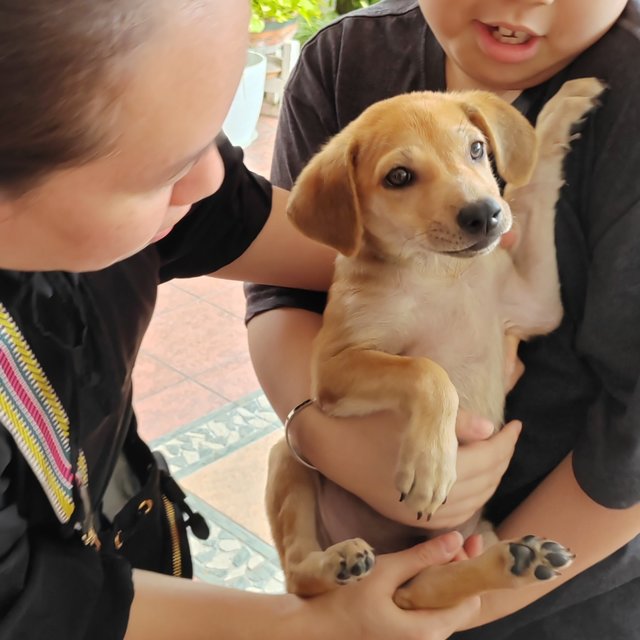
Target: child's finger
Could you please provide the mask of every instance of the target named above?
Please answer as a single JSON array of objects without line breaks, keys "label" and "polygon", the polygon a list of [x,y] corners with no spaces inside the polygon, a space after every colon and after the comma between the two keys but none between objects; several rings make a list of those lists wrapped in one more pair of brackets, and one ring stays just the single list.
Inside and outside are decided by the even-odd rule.
[{"label": "child's finger", "polygon": [[468,557],[472,558],[476,557],[482,553],[483,549],[483,541],[482,536],[477,534],[471,536],[465,541],[464,545],[464,549]]},{"label": "child's finger", "polygon": [[463,410],[459,410],[456,421],[456,434],[460,443],[468,443],[488,439],[495,431],[495,427],[488,419],[477,416]]}]

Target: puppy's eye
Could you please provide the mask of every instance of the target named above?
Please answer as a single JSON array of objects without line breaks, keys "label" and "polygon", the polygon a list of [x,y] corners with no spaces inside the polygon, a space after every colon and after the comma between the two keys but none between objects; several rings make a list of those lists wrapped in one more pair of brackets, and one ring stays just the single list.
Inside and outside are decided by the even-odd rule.
[{"label": "puppy's eye", "polygon": [[394,167],[385,177],[384,182],[386,186],[394,188],[400,188],[409,185],[413,179],[413,175],[410,170],[404,167]]},{"label": "puppy's eye", "polygon": [[485,152],[485,144],[481,141],[474,141],[470,147],[470,155],[473,160],[479,160],[484,156]]}]

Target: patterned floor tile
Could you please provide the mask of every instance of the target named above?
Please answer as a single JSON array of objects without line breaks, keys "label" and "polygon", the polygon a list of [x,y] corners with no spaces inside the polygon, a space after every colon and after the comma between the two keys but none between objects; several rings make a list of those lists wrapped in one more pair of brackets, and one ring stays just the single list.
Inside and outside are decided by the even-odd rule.
[{"label": "patterned floor tile", "polygon": [[155,440],[151,443],[153,448],[161,451],[165,456],[176,479],[180,479],[273,431],[281,428],[281,423],[263,394],[259,391],[238,402],[230,403],[213,414]]},{"label": "patterned floor tile", "polygon": [[199,579],[213,584],[245,590],[269,593],[281,593],[285,591],[284,580],[276,551],[259,538],[195,496],[188,495],[190,505],[205,517],[210,529],[209,539],[203,541],[191,536],[190,542],[193,559],[195,576]]},{"label": "patterned floor tile", "polygon": [[[187,491],[189,504],[205,518],[210,528],[210,537],[203,541],[190,536],[195,576],[204,581],[238,589],[271,593],[280,593],[284,591],[284,581],[276,550],[261,538],[200,498],[195,491]],[[262,392],[252,394],[240,402],[230,404],[210,416],[151,442],[152,448],[163,452],[174,476],[179,480],[281,428],[281,424]]]}]

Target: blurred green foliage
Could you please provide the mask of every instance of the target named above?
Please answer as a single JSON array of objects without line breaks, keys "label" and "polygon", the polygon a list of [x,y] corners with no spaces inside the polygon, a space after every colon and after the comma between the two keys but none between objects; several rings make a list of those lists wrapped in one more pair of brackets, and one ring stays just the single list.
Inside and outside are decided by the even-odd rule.
[{"label": "blurred green foliage", "polygon": [[353,10],[366,7],[376,3],[379,0],[336,0],[336,9],[337,13],[341,15]]},{"label": "blurred green foliage", "polygon": [[258,33],[264,30],[265,21],[271,21],[281,23],[287,22],[297,17],[308,23],[321,18],[323,14],[324,2],[316,0],[252,0],[252,13],[251,18],[250,31]]},{"label": "blurred green foliage", "polygon": [[282,23],[298,18],[300,23],[298,31],[295,37],[303,43],[312,37],[321,29],[337,17],[353,10],[369,6],[375,3],[379,0],[251,0],[252,8],[250,31],[256,33],[262,32],[267,21]]},{"label": "blurred green foliage", "polygon": [[324,2],[321,0],[316,3],[321,6],[321,14],[307,21],[302,21],[295,37],[303,44],[312,37],[320,30],[339,16],[356,9],[363,8],[375,4],[379,0],[325,0]]}]

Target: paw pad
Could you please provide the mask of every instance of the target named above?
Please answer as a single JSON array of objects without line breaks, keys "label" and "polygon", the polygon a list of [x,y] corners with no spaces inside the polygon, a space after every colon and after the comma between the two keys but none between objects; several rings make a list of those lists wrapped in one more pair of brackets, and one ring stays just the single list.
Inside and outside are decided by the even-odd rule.
[{"label": "paw pad", "polygon": [[537,580],[544,581],[559,575],[558,568],[569,566],[575,557],[572,552],[556,542],[530,535],[509,544],[509,550],[513,558],[513,565],[510,572],[519,577],[533,575]]},{"label": "paw pad", "polygon": [[375,557],[372,549],[367,543],[359,539],[352,539],[336,544],[325,551],[329,560],[327,567],[332,567],[331,571],[333,578],[338,584],[342,585],[359,580],[370,572],[375,563]]}]

